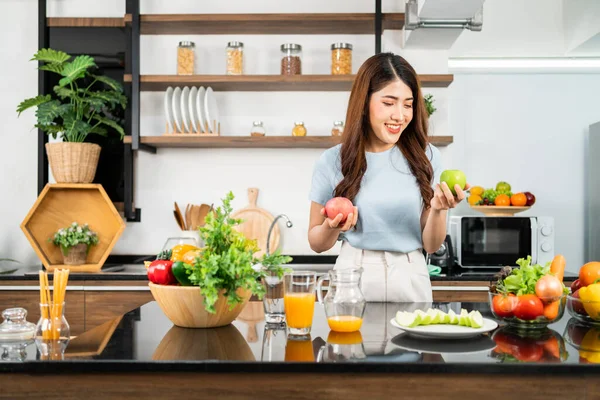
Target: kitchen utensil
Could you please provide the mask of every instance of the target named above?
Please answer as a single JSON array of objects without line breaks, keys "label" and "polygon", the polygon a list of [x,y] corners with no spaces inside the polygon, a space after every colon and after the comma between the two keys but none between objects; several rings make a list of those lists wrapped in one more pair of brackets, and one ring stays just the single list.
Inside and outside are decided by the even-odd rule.
[{"label": "kitchen utensil", "polygon": [[189,98],[190,90],[187,86],[183,88],[180,100],[180,107],[182,116],[182,120],[184,129],[184,133],[191,133],[192,129],[191,120],[189,113]]},{"label": "kitchen utensil", "polygon": [[185,224],[188,229],[192,227],[191,218],[191,204],[187,204],[185,214]]},{"label": "kitchen utensil", "polygon": [[189,94],[189,102],[188,100],[189,108],[189,116],[191,123],[190,131],[192,131],[195,133],[201,132],[198,130],[199,126],[199,122],[196,113],[197,94],[198,90],[196,87],[192,87]]},{"label": "kitchen utensil", "polygon": [[186,227],[184,220],[177,202],[174,202],[174,205],[177,216],[176,219],[177,217],[178,222],[182,228],[182,230],[187,230]]},{"label": "kitchen utensil", "polygon": [[191,212],[191,229],[196,230],[198,227],[200,219],[199,220],[200,211],[200,207],[196,205],[192,205]]},{"label": "kitchen utensil", "polygon": [[206,90],[202,85],[198,90],[197,94],[196,109],[196,116],[199,124],[199,128],[198,133],[207,133],[205,124],[206,118],[204,111],[205,96]]},{"label": "kitchen utensil", "polygon": [[172,103],[171,105],[174,117],[174,121],[177,129],[177,133],[183,133],[183,128],[181,110],[181,97],[182,91],[180,87],[176,87],[173,92]]},{"label": "kitchen utensil", "polygon": [[218,132],[219,118],[218,106],[214,92],[211,87],[208,87],[206,91],[204,108],[205,107],[206,122],[208,126],[208,132],[213,133]]},{"label": "kitchen utensil", "polygon": [[181,229],[182,230],[186,230],[182,220],[180,218],[182,217],[174,210],[173,209],[173,213],[176,221],[178,225]]},{"label": "kitchen utensil", "polygon": [[442,324],[424,325],[420,325],[412,328],[399,325],[393,317],[390,322],[393,326],[402,330],[416,337],[446,339],[462,339],[475,337],[483,333],[489,332],[497,328],[498,324],[494,321],[487,318],[483,318],[483,325],[481,328],[477,328],[455,325]]},{"label": "kitchen utensil", "polygon": [[201,204],[199,207],[198,218],[200,227],[201,225],[202,227],[205,223],[205,219],[208,214],[212,209],[212,205],[210,206],[207,204]]},{"label": "kitchen utensil", "polygon": [[[363,316],[365,310],[366,302],[360,287],[360,283],[363,269],[359,268],[354,269],[348,268],[349,269],[330,270],[328,274],[321,277],[317,283],[317,294],[319,302],[324,305],[326,315],[329,327],[332,331],[341,332],[354,332],[359,330],[362,326]],[[329,280],[327,295],[323,299],[321,286],[325,280]]]},{"label": "kitchen utensil", "polygon": [[[234,212],[231,215],[232,218],[241,219],[244,221],[239,225],[235,226],[235,229],[244,234],[249,239],[255,239],[260,250],[255,255],[259,257],[265,254],[267,237],[270,226],[275,217],[267,211],[257,206],[258,188],[248,188],[248,195],[249,205],[244,208]],[[280,237],[279,227],[276,224],[271,234],[270,245],[271,252],[275,252],[279,245]]]},{"label": "kitchen utensil", "polygon": [[169,86],[165,92],[164,101],[164,105],[165,117],[167,121],[168,127],[168,131],[165,133],[171,133],[174,129],[174,120],[173,118],[172,103],[174,88]]}]

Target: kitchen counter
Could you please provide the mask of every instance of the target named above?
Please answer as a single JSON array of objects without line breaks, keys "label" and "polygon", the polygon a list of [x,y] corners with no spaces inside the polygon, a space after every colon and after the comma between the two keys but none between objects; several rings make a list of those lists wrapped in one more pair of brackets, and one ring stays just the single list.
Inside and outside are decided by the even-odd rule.
[{"label": "kitchen counter", "polygon": [[[226,327],[207,329],[187,329],[174,326],[162,312],[156,302],[152,301],[113,320],[89,330],[70,341],[63,355],[58,354],[53,361],[43,360],[34,343],[28,344],[18,356],[23,360],[5,361],[8,355],[5,349],[0,366],[3,393],[11,398],[33,396],[35,390],[51,383],[62,388],[55,393],[65,396],[84,390],[87,398],[148,394],[155,398],[174,398],[194,390],[205,391],[228,398],[337,398],[352,399],[367,396],[371,398],[413,396],[432,398],[443,394],[450,398],[504,398],[511,397],[534,399],[565,398],[573,399],[596,398],[600,395],[600,354],[578,349],[578,345],[592,344],[600,352],[600,329],[577,324],[567,312],[559,321],[536,333],[518,333],[501,326],[489,334],[463,340],[418,339],[391,325],[389,321],[400,310],[410,311],[432,307],[459,312],[461,308],[480,311],[485,318],[493,318],[488,303],[368,303],[360,335],[335,339],[328,327],[322,305],[316,304],[310,340],[299,341],[286,337],[285,327],[266,327],[261,302],[250,302],[237,319]],[[342,344],[352,339],[354,344]]]}]

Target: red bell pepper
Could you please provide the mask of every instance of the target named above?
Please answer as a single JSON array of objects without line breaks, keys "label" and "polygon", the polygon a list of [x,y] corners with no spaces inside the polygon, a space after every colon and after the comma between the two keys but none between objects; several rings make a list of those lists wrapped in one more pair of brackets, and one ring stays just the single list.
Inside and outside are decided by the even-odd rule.
[{"label": "red bell pepper", "polygon": [[166,285],[178,283],[172,271],[172,266],[174,262],[170,261],[171,255],[171,250],[162,252],[158,255],[156,260],[152,261],[148,268],[148,277],[151,282],[157,284]]}]

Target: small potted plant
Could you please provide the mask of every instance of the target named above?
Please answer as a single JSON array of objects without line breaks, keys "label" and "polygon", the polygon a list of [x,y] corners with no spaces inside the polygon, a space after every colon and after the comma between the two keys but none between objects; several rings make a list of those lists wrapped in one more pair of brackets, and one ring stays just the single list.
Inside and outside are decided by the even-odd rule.
[{"label": "small potted plant", "polygon": [[424,98],[426,109],[429,118],[437,109],[433,106],[434,101],[433,99],[433,95],[429,94],[428,94],[424,96]]},{"label": "small potted plant", "polygon": [[87,256],[90,246],[98,244],[99,240],[97,233],[90,230],[87,223],[81,226],[76,222],[73,222],[69,227],[59,229],[51,239],[53,244],[60,247],[64,262],[65,265],[81,265],[86,263]]},{"label": "small potted plant", "polygon": [[74,58],[65,52],[49,49],[41,49],[33,56],[32,60],[45,63],[39,69],[57,74],[62,77],[53,88],[53,94],[40,95],[22,101],[17,108],[18,115],[32,107],[37,107],[36,115],[37,121],[36,127],[56,139],[60,137],[61,142],[46,144],[46,150],[53,176],[58,183],[91,183],[95,176],[101,148],[98,144],[86,142],[89,134],[107,136],[110,129],[117,132],[122,140],[124,136],[123,128],[113,115],[118,108],[126,109],[127,100],[120,83],[111,78],[93,73],[96,66],[94,58],[87,55],[80,55]]},{"label": "small potted plant", "polygon": [[263,301],[266,323],[279,324],[285,321],[284,313],[283,284],[283,277],[286,272],[290,272],[291,268],[284,268],[283,266],[291,262],[293,257],[281,255],[279,249],[270,255],[265,254],[260,260],[259,267],[263,274],[262,282],[265,288],[265,293]]}]

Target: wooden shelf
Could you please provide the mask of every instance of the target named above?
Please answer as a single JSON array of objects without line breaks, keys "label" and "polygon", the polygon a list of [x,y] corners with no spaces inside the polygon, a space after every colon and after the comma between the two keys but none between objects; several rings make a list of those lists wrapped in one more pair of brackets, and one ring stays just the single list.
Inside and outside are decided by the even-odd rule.
[{"label": "wooden shelf", "polygon": [[[293,76],[271,75],[242,75],[238,76],[220,75],[141,75],[140,80],[141,91],[164,91],[170,86],[210,86],[216,91],[350,91],[356,75],[299,75]],[[447,87],[453,82],[453,75],[449,74],[441,75],[419,75],[423,87]],[[124,77],[124,82],[132,82],[132,76],[127,73]]]},{"label": "wooden shelf", "polygon": [[125,27],[125,23],[124,18],[64,18],[53,17],[51,18],[47,18],[47,26],[50,27]]},{"label": "wooden shelf", "polygon": [[[308,136],[304,137],[282,136],[266,136],[262,137],[240,136],[221,136],[213,137],[191,136],[189,137],[147,136],[141,136],[141,143],[160,148],[328,148],[340,143],[340,138],[331,136]],[[452,136],[430,136],[430,142],[436,146],[445,146],[450,144],[454,141]],[[124,143],[131,143],[131,136],[124,137]]]},{"label": "wooden shelf", "polygon": [[[173,34],[375,34],[375,13],[369,13],[294,13],[292,14],[148,14],[140,16],[140,32],[144,35]],[[404,13],[388,13],[383,15],[382,26],[384,30],[388,29],[399,30],[404,27]],[[130,14],[125,14],[125,23],[130,23],[132,19]]]}]

